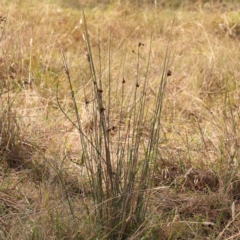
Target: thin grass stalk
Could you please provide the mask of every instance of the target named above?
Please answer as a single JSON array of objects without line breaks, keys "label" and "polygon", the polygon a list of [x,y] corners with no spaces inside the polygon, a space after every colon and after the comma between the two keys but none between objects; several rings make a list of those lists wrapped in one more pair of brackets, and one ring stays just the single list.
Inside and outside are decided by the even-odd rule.
[{"label": "thin grass stalk", "polygon": [[98,84],[96,80],[96,75],[95,70],[91,48],[88,34],[88,30],[85,15],[83,10],[83,14],[85,30],[86,36],[85,34],[86,39],[85,40],[88,52],[90,68],[91,70],[94,87],[95,92],[98,104],[98,106],[100,117],[100,121],[104,138],[105,151],[107,168],[107,174],[108,182],[107,180],[108,190],[107,192],[110,198],[111,195],[112,194],[110,194],[113,189],[113,185],[112,178],[113,180],[112,173],[112,168],[111,161],[110,157],[109,144],[107,136],[107,132],[104,109],[105,111],[105,109],[103,105],[102,96],[101,92],[99,92]]},{"label": "thin grass stalk", "polygon": [[[124,153],[123,148],[124,150],[123,145],[121,139],[121,125],[123,121],[123,111],[124,95],[125,85],[126,81],[124,77],[124,61],[125,63],[124,58],[120,60],[123,62],[122,65],[122,75],[123,75],[121,83],[121,92],[120,109],[120,117],[118,131],[117,155],[117,173],[119,174],[119,172],[118,170],[121,170],[121,165],[123,158]],[[121,172],[120,175],[121,177]],[[119,167],[120,165],[120,169]]]},{"label": "thin grass stalk", "polygon": [[136,81],[134,95],[134,101],[135,105],[134,103],[133,114],[133,121],[134,125],[133,125],[132,142],[132,147],[136,148],[135,147],[136,136],[135,131],[136,131],[138,127],[136,123],[137,123],[137,103],[136,105],[137,101],[137,94],[138,90],[137,92],[139,85],[139,75],[140,55],[139,51],[140,53],[140,47],[138,44],[137,61],[137,67],[136,65],[137,70]]},{"label": "thin grass stalk", "polygon": [[[85,162],[87,166],[87,168],[93,172],[93,166],[90,165],[91,162],[89,160],[88,162],[89,156],[87,148],[87,145],[84,138],[86,138],[91,144],[92,146],[92,141],[88,139],[86,135],[83,132],[83,130],[81,124],[79,113],[76,101],[72,84],[69,70],[65,56],[63,52],[61,52],[64,65],[64,67],[67,77],[68,80],[71,93],[72,100],[74,104],[75,116],[76,114],[77,120],[77,125],[71,120],[62,108],[58,100],[58,87],[57,90],[57,101],[59,106],[61,110],[70,122],[78,129],[81,143],[82,146],[83,156],[82,156],[85,160]],[[94,178],[90,178],[93,180],[90,183],[94,185]]]},{"label": "thin grass stalk", "polygon": [[[79,130],[81,139],[82,146],[84,147],[83,149],[85,149],[85,142],[83,133],[83,129],[82,129],[80,117],[76,101],[72,84],[70,76],[70,74],[66,59],[64,53],[61,51],[62,58],[64,65],[65,72],[67,76],[68,81],[71,93],[72,100],[74,105],[75,114],[77,118],[77,125],[72,121],[70,119],[65,113],[66,112],[62,111],[77,129]],[[59,103],[58,98],[58,91],[57,92],[57,99],[58,103]],[[59,104],[58,105],[61,107],[61,105]],[[63,110],[62,107],[61,110]],[[56,89],[58,90],[58,88]]]},{"label": "thin grass stalk", "polygon": [[[98,53],[99,59],[98,57],[99,67],[99,85],[100,89],[103,89],[102,82],[102,71],[101,56],[101,44],[99,30],[98,31]],[[102,133],[101,128],[97,128],[98,132],[98,137],[99,151],[102,151]],[[101,165],[101,160],[100,163]],[[97,122],[96,124],[98,124]]]},{"label": "thin grass stalk", "polygon": [[[107,199],[112,199],[113,195],[114,188],[113,183],[113,177],[111,159],[109,145],[107,128],[106,126],[105,109],[103,105],[102,93],[103,92],[99,91],[98,84],[96,80],[96,76],[94,64],[91,49],[88,32],[87,24],[84,12],[83,10],[83,15],[85,31],[85,40],[88,52],[89,62],[90,67],[92,75],[93,83],[99,111],[100,119],[100,124],[102,129],[104,142],[105,151],[106,163],[106,187]],[[112,229],[112,221],[111,221],[113,214],[113,202],[109,200],[107,208],[107,214],[106,216],[108,220],[108,229]]]},{"label": "thin grass stalk", "polygon": [[[137,95],[139,84],[139,65],[140,57],[139,51],[140,47],[138,44],[137,61],[137,72],[135,86],[134,97],[133,101],[134,101],[133,109],[130,114],[130,119],[134,118],[133,119],[133,124],[131,138],[131,145],[129,145],[128,149],[131,149],[130,152],[127,165],[129,166],[129,169],[127,181],[128,188],[127,191],[130,197],[126,199],[128,200],[125,204],[126,206],[131,206],[132,195],[134,190],[135,182],[136,169],[135,169],[138,158],[138,146],[139,144],[136,133],[138,128],[137,121],[137,112],[138,108],[137,101]],[[131,211],[130,210],[129,207],[127,207],[127,212]]]},{"label": "thin grass stalk", "polygon": [[[92,143],[83,132],[83,130],[81,124],[80,118],[76,101],[72,84],[69,70],[65,56],[63,52],[61,51],[63,61],[64,65],[65,72],[67,76],[68,81],[71,93],[72,100],[74,104],[75,116],[76,114],[77,120],[77,125],[72,121],[62,108],[60,102],[59,104],[58,91],[59,82],[58,81],[57,90],[57,102],[60,109],[70,122],[78,129],[83,153],[82,152],[82,157],[85,161],[86,165],[89,170],[93,172],[93,166],[89,165],[90,161],[88,161],[89,157],[86,143],[84,138],[85,138],[91,143]],[[95,180],[92,176],[94,175],[92,174],[88,175],[91,179],[90,183],[93,187],[95,184]],[[94,200],[96,197],[94,194],[93,196]]]},{"label": "thin grass stalk", "polygon": [[[103,185],[104,182],[103,169],[102,163],[101,156],[98,156],[97,159],[98,159],[97,168],[97,185],[98,201],[96,202],[100,203],[103,202],[104,198],[104,194]],[[102,88],[102,75],[101,56],[101,48],[99,30],[98,31],[98,43],[99,67],[99,84],[101,90]],[[96,134],[98,134],[96,137],[97,140],[98,138],[98,148],[101,153],[102,149],[102,133],[101,128],[97,128],[96,130]],[[103,206],[102,204],[99,210],[99,219],[103,219],[103,213],[104,211]],[[97,125],[99,123],[96,123],[96,127]]]},{"label": "thin grass stalk", "polygon": [[[64,53],[62,51],[62,56],[65,70],[68,80],[71,92],[72,100],[74,104],[75,116],[76,114],[77,120],[77,125],[72,121],[61,106],[58,96],[59,83],[58,81],[57,88],[57,102],[60,109],[67,119],[78,129],[81,143],[82,145],[82,151],[83,151],[82,155],[82,159],[84,159],[86,166],[88,170],[87,173],[90,180],[90,184],[92,188],[93,189],[97,189],[96,186],[96,180],[94,177],[94,168],[93,164],[90,160],[89,152],[92,152],[91,148],[100,156],[101,156],[101,152],[99,152],[97,148],[94,145],[92,139],[90,139],[83,133],[83,129],[82,128],[79,114],[73,89],[69,70]],[[94,202],[96,202],[97,198],[97,193],[93,191],[93,194],[92,192]]]},{"label": "thin grass stalk", "polygon": [[[107,115],[108,128],[110,128],[110,119],[111,103],[111,29],[109,26],[109,32],[108,49],[108,117]],[[108,133],[108,137],[109,139],[109,135]]]},{"label": "thin grass stalk", "polygon": [[[145,218],[144,217],[145,214],[144,213],[142,217],[141,215],[142,209],[143,208],[139,207],[143,205],[143,195],[145,191],[146,187],[146,183],[148,180],[147,175],[142,175],[147,173],[145,171],[141,173],[140,176],[141,181],[138,190],[139,190],[138,195],[138,197],[136,207],[136,213],[137,217],[136,217],[138,222],[141,222],[141,217]],[[148,74],[150,66],[151,53],[152,41],[152,35],[151,33],[150,47],[147,62],[145,73],[145,77],[143,89],[143,97],[141,101],[140,108],[140,114],[139,116],[140,122],[142,118],[142,120],[141,125],[144,126],[144,114],[146,99],[146,89],[148,78]],[[150,158],[149,157],[144,159],[144,165],[148,165],[150,160]]]},{"label": "thin grass stalk", "polygon": [[[118,141],[117,152],[118,150],[117,159],[117,175],[120,180],[122,176],[123,176],[128,176],[127,175],[125,171],[122,170],[125,169],[125,152],[127,141],[127,135],[125,139],[121,139],[121,129],[119,126],[118,137]],[[118,199],[119,209],[119,210],[122,209],[121,213],[120,211],[119,221],[126,219],[126,209],[126,205],[127,201],[124,201],[125,196],[120,193],[125,193],[127,192],[123,189],[127,186],[124,186],[127,181],[126,181],[125,177],[123,183],[119,181],[118,192],[121,194]],[[123,59],[122,70],[122,74],[123,76],[122,81],[121,94],[120,113],[120,118],[119,122],[121,125],[123,121],[124,123],[124,111],[123,113],[124,105],[124,97],[126,81],[124,76],[125,76],[124,70],[125,70],[124,60]],[[130,125],[130,120],[129,123]]]}]

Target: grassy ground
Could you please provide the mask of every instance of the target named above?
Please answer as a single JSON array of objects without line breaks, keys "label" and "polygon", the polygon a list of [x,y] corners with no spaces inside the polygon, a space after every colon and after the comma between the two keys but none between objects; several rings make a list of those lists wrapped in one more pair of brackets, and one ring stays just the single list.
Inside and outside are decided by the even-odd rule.
[{"label": "grassy ground", "polygon": [[[240,207],[239,147],[240,101],[239,81],[240,77],[240,5],[236,2],[183,2],[173,1],[169,4],[150,4],[135,2],[111,1],[107,4],[90,1],[81,2],[73,1],[13,1],[2,1],[0,8],[1,23],[0,36],[1,135],[0,182],[0,239],[231,239],[239,239]],[[113,173],[103,170],[103,184],[98,186],[97,169],[95,146],[107,157],[107,149],[102,150],[98,135],[107,133],[112,166],[118,177],[123,174],[118,172],[123,159],[136,159],[132,168],[141,169],[146,158],[148,139],[154,139],[154,152],[148,151],[149,170],[146,182],[147,188],[141,186],[142,175],[136,171],[130,202],[124,202],[134,205],[143,189],[146,211],[140,221],[136,220],[138,205],[127,212],[125,204],[121,205],[128,215],[119,222],[120,230],[112,235],[111,229],[117,226],[108,220],[114,216],[107,209],[105,218],[99,217],[106,208],[111,210],[112,205],[105,204],[110,198],[118,198],[119,190],[115,196],[107,187]],[[99,131],[98,121],[103,121],[96,112],[95,93],[93,79],[89,66],[92,60],[95,64],[96,78],[99,85],[98,94],[103,90],[103,104],[106,108],[105,130]],[[157,128],[151,125],[156,109],[161,103],[163,107],[157,119],[162,119]],[[83,133],[89,137],[93,144],[86,147],[80,139]],[[164,99],[158,102],[159,86],[164,80]],[[136,109],[139,101],[144,106],[142,122]],[[124,183],[131,183],[128,172],[122,164]],[[75,107],[68,80],[68,69],[74,92]],[[80,116],[81,132],[77,126],[76,107]],[[113,187],[122,186],[123,196],[128,185],[120,183]],[[119,156],[117,151],[124,144],[124,155]],[[100,187],[104,197],[99,200],[97,196]],[[85,6],[86,28],[81,6]],[[91,46],[91,56],[87,47],[87,35]],[[150,136],[152,130],[157,131],[155,137]],[[83,154],[85,150],[89,153],[88,158]],[[71,119],[75,126],[66,117],[63,112]],[[136,158],[131,158],[132,150]]]}]

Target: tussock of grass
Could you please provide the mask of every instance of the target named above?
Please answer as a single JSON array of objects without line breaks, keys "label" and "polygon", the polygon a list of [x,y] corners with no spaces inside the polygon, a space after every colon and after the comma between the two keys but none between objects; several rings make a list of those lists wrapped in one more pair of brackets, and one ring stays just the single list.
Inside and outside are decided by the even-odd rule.
[{"label": "tussock of grass", "polygon": [[[157,5],[135,1],[114,1],[110,3],[106,1],[71,1],[55,1],[32,2],[3,1],[0,10],[1,29],[0,34],[0,99],[2,107],[0,113],[0,239],[108,239],[207,239],[228,239],[239,236],[239,134],[239,50],[240,30],[239,6],[237,2],[184,2],[175,1]],[[170,52],[168,66],[172,73],[167,79],[162,100],[161,122],[154,131],[158,131],[155,148],[146,159],[147,146],[151,133],[161,78],[168,41]],[[99,149],[105,161],[107,148],[102,148],[104,141],[108,143],[113,174],[103,163],[99,172]],[[147,175],[146,189],[140,183],[144,181],[139,170],[147,158],[152,175]],[[105,127],[100,128],[101,122],[99,109],[98,94],[102,94],[105,118]],[[146,203],[141,220],[137,216],[137,205],[144,198]],[[66,72],[66,66],[70,73],[76,106],[73,102]],[[79,141],[79,133],[87,136],[94,144],[85,145]],[[82,133],[60,112],[59,105],[73,123],[82,125]],[[140,119],[138,114],[141,110],[142,98],[146,107]],[[96,77],[90,70],[88,59],[94,64]],[[86,29],[80,4],[85,5]],[[146,82],[145,95],[141,95],[146,75],[148,68],[148,77]],[[131,185],[131,166],[133,171],[135,185]],[[137,165],[127,165],[129,160],[136,160]],[[89,37],[87,42],[91,47],[91,52],[86,45],[86,31]],[[111,179],[114,183],[111,192],[108,184]],[[130,192],[128,199],[123,193],[127,188]],[[80,117],[79,124],[75,111],[77,107]],[[93,82],[95,76],[98,86],[96,90]],[[120,182],[116,181],[115,175],[122,178]],[[65,70],[63,64],[62,52],[65,58]],[[107,140],[101,137],[104,133],[108,136]],[[151,62],[147,66],[149,52]],[[139,151],[130,151],[137,146]],[[144,127],[137,126],[140,122]]]}]

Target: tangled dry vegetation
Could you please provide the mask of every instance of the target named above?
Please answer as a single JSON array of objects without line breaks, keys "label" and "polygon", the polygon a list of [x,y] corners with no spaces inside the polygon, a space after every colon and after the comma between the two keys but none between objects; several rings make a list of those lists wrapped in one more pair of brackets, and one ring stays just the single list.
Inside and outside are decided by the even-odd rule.
[{"label": "tangled dry vegetation", "polygon": [[[154,105],[158,96],[158,87],[162,79],[166,50],[169,49],[166,83],[159,130],[158,151],[153,167],[154,173],[149,180],[150,184],[145,193],[149,196],[145,220],[128,235],[120,234],[122,239],[238,239],[240,235],[239,229],[240,217],[239,135],[240,113],[239,85],[240,73],[240,5],[236,3],[221,2],[193,3],[184,6],[158,4],[134,4],[115,1],[109,4],[91,2],[85,9],[92,56],[96,63],[96,73],[102,80],[103,95],[111,92],[111,98],[106,96],[105,104],[111,99],[106,110],[108,118],[107,130],[111,140],[113,161],[114,152],[127,134],[126,128],[135,124],[134,120],[127,115],[136,102],[133,92],[137,88],[141,89],[146,75],[147,60],[150,52],[150,63],[148,73],[146,90],[143,94],[147,108],[143,128],[138,131],[144,144],[151,136],[151,122],[154,115]],[[82,154],[83,148],[79,139],[79,130],[64,116],[63,110],[76,125],[77,120],[62,55],[64,55],[70,74],[76,102],[80,115],[83,132],[90,138],[94,137],[93,133],[98,127],[95,120],[92,78],[89,68],[89,54],[86,44],[86,32],[83,15],[79,1],[46,1],[36,2],[6,1],[0,7],[1,22],[0,37],[0,84],[1,88],[0,143],[0,239],[108,239],[107,230],[100,227],[95,214],[98,207],[92,199],[93,191]],[[135,225],[134,215],[124,222]],[[139,160],[144,154],[144,149],[139,148]],[[111,78],[111,90],[108,84]]]}]

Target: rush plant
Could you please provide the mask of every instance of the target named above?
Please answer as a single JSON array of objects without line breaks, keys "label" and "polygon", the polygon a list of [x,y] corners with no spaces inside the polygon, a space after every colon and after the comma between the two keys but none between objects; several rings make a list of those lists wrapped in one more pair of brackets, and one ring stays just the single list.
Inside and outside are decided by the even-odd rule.
[{"label": "rush plant", "polygon": [[[100,37],[98,37],[98,59],[94,60],[88,32],[89,32],[85,15],[83,11],[83,19],[85,32],[84,36],[87,52],[86,54],[91,78],[92,99],[85,99],[86,107],[92,107],[91,113],[92,125],[88,131],[84,130],[81,118],[81,110],[78,106],[74,92],[73,86],[67,61],[64,53],[62,51],[62,57],[66,74],[69,84],[73,106],[77,120],[76,123],[66,114],[59,103],[60,108],[66,116],[72,123],[78,131],[81,144],[81,158],[87,170],[88,177],[95,209],[94,219],[99,227],[97,234],[105,239],[125,239],[143,227],[147,214],[149,200],[149,196],[148,192],[153,183],[154,168],[156,159],[159,154],[159,147],[161,123],[161,116],[163,105],[164,93],[168,77],[172,74],[169,68],[169,58],[168,47],[166,53],[161,71],[157,93],[152,104],[154,104],[154,112],[151,118],[149,118],[147,94],[151,56],[151,39],[149,46],[148,55],[145,60],[141,53],[144,44],[139,42],[137,46],[137,52],[133,51],[136,61],[135,80],[132,84],[130,94],[126,86],[126,81],[127,77],[124,71],[124,64],[122,64],[123,77],[120,86],[118,86],[120,96],[117,111],[113,112],[113,106],[115,101],[115,97],[113,91],[115,84],[111,76],[111,65],[112,61],[111,54],[111,32],[109,33],[108,48],[108,63],[107,70],[103,75],[101,52],[102,54]],[[142,70],[142,60],[144,60],[145,70]],[[113,121],[114,114],[118,116],[117,121]],[[96,71],[97,61],[99,67]]]}]

